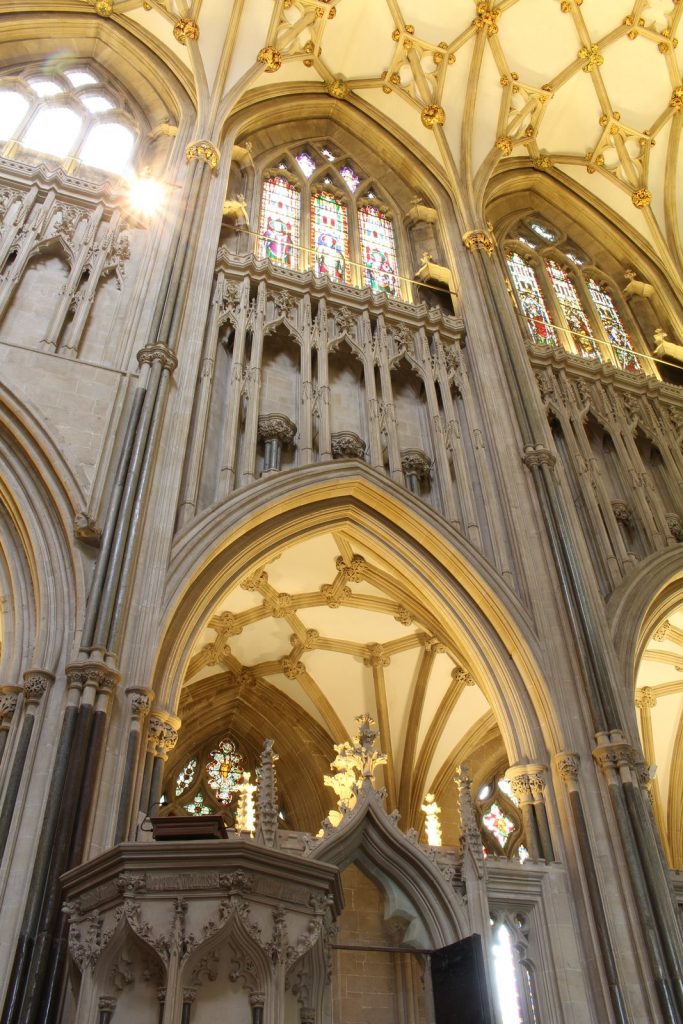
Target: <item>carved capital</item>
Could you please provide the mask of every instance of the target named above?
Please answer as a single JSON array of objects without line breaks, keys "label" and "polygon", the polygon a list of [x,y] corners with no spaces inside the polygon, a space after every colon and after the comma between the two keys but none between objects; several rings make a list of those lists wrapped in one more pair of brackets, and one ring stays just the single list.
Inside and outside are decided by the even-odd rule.
[{"label": "carved capital", "polygon": [[467,232],[462,236],[462,240],[468,252],[483,251],[490,257],[493,255],[495,243],[487,232],[483,230],[472,230]]},{"label": "carved capital", "polygon": [[180,719],[170,716],[166,716],[157,712],[150,715],[148,722],[148,742],[154,746],[156,755],[165,760],[178,741],[178,730],[180,726]]},{"label": "carved capital", "polygon": [[598,743],[592,753],[595,761],[604,772],[617,771],[623,767],[630,767],[635,761],[635,756],[633,748],[626,740],[623,733],[614,729],[611,733],[596,733]]},{"label": "carved capital", "polygon": [[561,777],[566,784],[575,783],[578,779],[580,759],[578,753],[568,752],[562,752],[554,757],[554,762]]},{"label": "carved capital", "polygon": [[425,453],[416,449],[410,449],[401,452],[401,466],[403,471],[406,476],[411,475],[417,476],[419,480],[423,481],[428,479],[432,468],[432,463]]},{"label": "carved capital", "polygon": [[551,467],[555,466],[556,458],[552,452],[542,444],[528,445],[524,447],[522,458],[523,463],[529,468],[541,465],[547,465]]},{"label": "carved capital", "polygon": [[9,722],[12,718],[16,709],[16,705],[21,688],[17,686],[2,686],[0,689],[0,722]]},{"label": "carved capital", "polygon": [[297,429],[295,424],[283,414],[276,413],[259,416],[258,421],[258,437],[263,441],[275,439],[279,441],[283,446],[287,446],[292,443]]},{"label": "carved capital", "polygon": [[175,369],[177,365],[177,357],[173,351],[166,345],[162,343],[146,346],[137,353],[137,360],[140,366],[144,364],[150,365],[156,361],[160,362],[163,369],[172,373]]},{"label": "carved capital", "polygon": [[151,690],[134,687],[126,688],[126,694],[130,696],[132,718],[139,720],[146,716],[150,709],[154,694]]},{"label": "carved capital", "polygon": [[95,686],[98,693],[112,691],[120,680],[120,674],[100,661],[87,661],[75,663],[66,667],[67,682],[70,689],[76,689],[81,692],[87,684]]},{"label": "carved capital", "polygon": [[344,431],[342,432],[336,432],[331,435],[331,450],[333,458],[351,458],[364,459],[366,450],[366,444],[358,435],[350,431]]},{"label": "carved capital", "polygon": [[195,160],[200,160],[205,162],[214,173],[218,166],[220,158],[220,152],[216,146],[209,140],[198,140],[188,145],[186,151],[186,158],[188,162]]},{"label": "carved capital", "polygon": [[27,706],[38,705],[51,684],[53,683],[55,678],[52,673],[41,670],[29,670],[23,674],[23,689],[24,699]]}]

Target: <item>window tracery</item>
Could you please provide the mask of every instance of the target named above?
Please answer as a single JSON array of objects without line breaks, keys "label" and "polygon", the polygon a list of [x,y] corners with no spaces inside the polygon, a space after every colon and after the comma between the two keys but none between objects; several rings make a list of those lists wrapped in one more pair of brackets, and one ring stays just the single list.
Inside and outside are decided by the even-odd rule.
[{"label": "window tracery", "polygon": [[199,816],[209,814],[221,814],[229,826],[234,823],[237,808],[239,788],[249,774],[243,753],[231,737],[223,735],[219,740],[204,746],[176,768],[169,783],[164,813]]},{"label": "window tracery", "polygon": [[476,800],[476,805],[485,852],[492,855],[506,857],[510,859],[518,859],[522,862],[528,858],[528,852],[523,844],[523,826],[517,800],[513,794],[510,782],[501,775],[496,775],[478,789]]},{"label": "window tracery", "polygon": [[507,267],[520,311],[532,340],[535,344],[556,345],[584,358],[613,364],[625,371],[642,372],[648,365],[637,354],[633,330],[626,326],[626,317],[621,313],[616,290],[604,281],[604,275],[591,264],[590,257],[559,231],[551,227],[538,217],[524,219],[511,228],[505,254]]},{"label": "window tracery", "polygon": [[123,176],[130,172],[137,133],[133,120],[114,90],[91,70],[73,67],[47,72],[27,71],[20,75],[0,77],[0,153],[13,157],[23,149],[67,162],[67,169],[71,174],[78,164]]},{"label": "window tracery", "polygon": [[372,185],[350,161],[327,144],[311,145],[282,154],[265,172],[261,187],[258,220],[257,254],[280,266],[296,270],[309,270],[330,276],[336,282],[370,287],[374,292],[396,298],[401,297],[396,238],[391,214]]}]

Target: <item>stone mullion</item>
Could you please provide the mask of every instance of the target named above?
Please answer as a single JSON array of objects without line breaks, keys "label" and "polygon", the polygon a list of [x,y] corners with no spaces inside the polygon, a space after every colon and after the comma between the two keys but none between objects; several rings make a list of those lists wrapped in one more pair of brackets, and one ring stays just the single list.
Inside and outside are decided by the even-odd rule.
[{"label": "stone mullion", "polygon": [[[424,386],[428,412],[430,438],[437,469],[437,474],[446,518],[454,525],[456,529],[461,530],[451,479],[450,468],[433,376],[430,372],[429,362],[424,368],[422,378]],[[419,334],[423,352],[428,352],[428,344],[424,328],[420,327]]]},{"label": "stone mullion", "polygon": [[240,287],[240,305],[238,310],[231,364],[231,372],[226,405],[226,418],[222,441],[223,461],[220,472],[217,496],[218,500],[224,500],[236,485],[238,440],[243,388],[245,383],[244,374],[244,363],[247,331],[249,327],[250,305],[250,278],[244,277]]},{"label": "stone mullion", "polygon": [[376,328],[378,360],[382,398],[389,464],[389,473],[393,480],[400,484],[404,484],[404,476],[402,467],[395,412],[391,375],[388,359],[388,348],[384,318],[382,314],[378,316]]},{"label": "stone mullion", "polygon": [[630,776],[629,749],[620,730],[596,732],[597,747],[593,750],[593,756],[603,773],[621,838],[623,851],[651,965],[655,988],[664,1020],[669,1024],[679,1024],[680,1018],[675,1005],[679,997],[683,998],[683,989],[677,992],[670,976],[666,941],[662,943],[662,933],[656,920],[657,909],[655,900],[651,902],[652,893],[642,856],[644,851],[640,849],[631,811],[624,788],[624,773]]},{"label": "stone mullion", "polygon": [[122,217],[117,209],[113,214],[107,229],[108,244],[102,244],[92,265],[91,273],[81,299],[77,305],[68,337],[59,349],[69,354],[78,355],[83,332],[87,323],[97,291],[105,264],[116,239],[116,233]]},{"label": "stone mullion", "polygon": [[37,190],[29,215],[34,214],[31,224],[26,228],[15,225],[16,229],[12,240],[7,246],[7,253],[16,239],[21,238],[21,231],[25,232],[23,239],[20,243],[17,252],[17,256],[8,271],[4,282],[0,283],[0,322],[2,321],[16,289],[22,278],[33,249],[36,239],[49,216],[56,201],[55,193],[49,192],[42,206],[35,203]]},{"label": "stone mullion", "polygon": [[16,809],[21,813],[21,807],[17,802],[19,792],[25,772],[27,758],[36,719],[42,698],[54,680],[52,673],[39,670],[31,670],[24,673],[23,695],[24,699],[23,716],[18,738],[13,753],[11,766],[8,774],[0,816],[0,860],[4,853],[12,822]]},{"label": "stone mullion", "polygon": [[[574,461],[577,481],[581,487],[583,499],[587,507],[592,528],[601,541],[606,560],[607,568],[612,582],[615,586],[622,580],[622,565],[634,562],[625,546],[622,534],[618,527],[610,498],[605,489],[601,472],[596,469],[594,456],[588,441],[581,413],[573,409],[568,416],[568,429],[564,433],[570,453]],[[565,375],[564,382],[566,387],[570,386]],[[586,469],[580,468],[582,462]]]},{"label": "stone mullion", "polygon": [[244,469],[241,480],[237,483],[244,484],[252,482],[255,478],[258,426],[258,419],[260,408],[261,370],[264,336],[266,296],[266,282],[260,282],[258,288],[256,313],[252,337],[251,357],[247,377],[247,403],[246,420],[243,435],[243,465]]},{"label": "stone mullion", "polygon": [[332,458],[331,447],[331,432],[329,390],[328,314],[326,301],[323,296],[319,302],[317,320],[317,357],[318,435],[318,456],[320,461],[328,461]]},{"label": "stone mullion", "polygon": [[104,211],[102,206],[98,204],[88,223],[86,237],[81,244],[74,260],[71,266],[68,278],[63,287],[61,298],[52,316],[45,335],[41,342],[41,346],[49,351],[57,351],[59,339],[72,301],[75,295],[82,273],[91,250],[91,245],[87,240],[93,238],[101,221]]},{"label": "stone mullion", "polygon": [[369,448],[371,466],[384,473],[384,462],[382,454],[379,401],[376,392],[374,369],[374,361],[372,355],[372,333],[368,312],[363,310],[358,327],[358,331],[364,356],[363,363],[368,413]]},{"label": "stone mullion", "polygon": [[21,692],[21,687],[17,686],[2,686],[0,689],[0,766],[2,763],[3,755],[7,744],[8,738],[16,708],[19,693]]},{"label": "stone mullion", "polygon": [[[644,755],[648,767],[656,763],[651,711],[656,706],[657,700],[655,692],[649,687],[644,687],[637,690],[635,702],[639,713]],[[671,858],[666,819],[662,805],[660,791],[657,778],[653,778],[651,782],[652,796],[652,807],[661,842],[669,862],[671,862]]]},{"label": "stone mullion", "polygon": [[216,356],[221,320],[221,314],[225,284],[225,273],[220,269],[217,274],[203,349],[200,374],[197,387],[195,420],[188,451],[186,476],[179,504],[179,525],[184,525],[196,512],[202,463],[202,455],[206,442],[210,403],[214,382]]},{"label": "stone mullion", "polygon": [[312,462],[313,430],[312,350],[312,316],[310,296],[307,292],[303,298],[303,326],[300,349],[301,403],[302,410],[301,421],[298,425],[299,433],[299,465],[307,465]]},{"label": "stone mullion", "polygon": [[470,431],[472,449],[485,507],[480,510],[481,516],[488,520],[489,532],[494,560],[504,580],[510,586],[513,576],[510,565],[506,526],[501,513],[500,496],[495,487],[488,452],[488,446],[481,426],[476,425],[479,421],[467,371],[463,365],[461,376],[461,391],[465,415],[466,429]]},{"label": "stone mullion", "polygon": [[444,414],[450,414],[450,420],[445,424],[446,436],[449,440],[453,459],[456,479],[453,486],[449,472],[446,477],[447,486],[452,492],[455,485],[462,512],[462,532],[478,550],[482,551],[482,541],[475,500],[466,454],[462,438],[463,427],[452,392],[443,356],[443,351],[439,334],[435,332],[434,337],[437,354],[437,378],[444,407]]}]

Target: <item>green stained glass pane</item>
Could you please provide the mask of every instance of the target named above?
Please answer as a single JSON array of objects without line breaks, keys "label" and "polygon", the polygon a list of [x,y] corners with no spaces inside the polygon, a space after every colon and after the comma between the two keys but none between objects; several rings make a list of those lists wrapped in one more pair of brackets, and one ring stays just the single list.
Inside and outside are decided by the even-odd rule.
[{"label": "green stained glass pane", "polygon": [[545,264],[559,303],[561,307],[571,334],[571,343],[576,352],[583,357],[600,359],[599,354],[589,321],[582,306],[574,284],[568,273],[554,260],[548,259]]},{"label": "green stained glass pane", "polygon": [[483,815],[482,820],[484,825],[496,840],[502,849],[504,849],[509,838],[515,830],[515,824],[501,809],[496,803],[493,803],[487,813]]},{"label": "green stained glass pane", "polygon": [[197,766],[197,760],[194,758],[189,761],[178,775],[176,779],[176,787],[175,791],[177,797],[187,790],[192,783],[195,777]]},{"label": "green stained glass pane", "polygon": [[393,297],[400,297],[395,244],[392,224],[383,212],[376,207],[368,205],[361,208],[359,214],[362,259],[365,270],[365,280],[374,292],[383,293]]},{"label": "green stained glass pane", "polygon": [[283,177],[277,176],[265,181],[263,187],[259,233],[259,256],[264,256],[276,264],[296,270],[299,264],[300,212],[300,192]]},{"label": "green stained glass pane", "polygon": [[557,337],[534,271],[530,265],[516,252],[512,252],[507,255],[506,259],[521,311],[526,319],[528,329],[533,341],[537,344],[557,344]]},{"label": "green stained glass pane", "polygon": [[206,804],[204,797],[201,793],[198,793],[190,803],[184,805],[184,809],[188,811],[192,815],[197,816],[208,815],[214,813],[211,807]]},{"label": "green stained glass pane", "polygon": [[588,278],[587,284],[591,298],[596,309],[609,340],[614,347],[615,354],[622,369],[633,371],[641,370],[640,364],[633,350],[631,342],[617,311],[611,296],[592,278]]},{"label": "green stained glass pane", "polygon": [[223,739],[211,753],[206,768],[206,774],[209,785],[220,802],[227,805],[232,800],[243,773],[242,757],[237,752],[234,744],[229,739]]},{"label": "green stained glass pane", "polygon": [[311,246],[313,250],[315,271],[320,274],[327,274],[334,280],[341,283],[347,280],[348,251],[347,209],[330,192],[318,191],[311,198]]}]

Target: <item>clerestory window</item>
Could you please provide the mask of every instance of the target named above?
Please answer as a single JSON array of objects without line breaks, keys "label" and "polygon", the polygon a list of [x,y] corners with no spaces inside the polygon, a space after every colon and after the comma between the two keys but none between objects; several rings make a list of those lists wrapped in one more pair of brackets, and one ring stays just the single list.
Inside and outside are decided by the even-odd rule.
[{"label": "clerestory window", "polygon": [[530,338],[535,344],[558,346],[585,359],[615,365],[623,370],[638,372],[649,368],[647,361],[638,355],[635,330],[627,325],[627,317],[621,311],[621,303],[617,290],[570,239],[537,218],[529,218],[516,225],[507,241],[505,255],[508,270],[519,310]]},{"label": "clerestory window", "polygon": [[285,268],[329,276],[336,283],[370,287],[373,292],[401,299],[401,291],[396,239],[391,212],[374,185],[353,162],[336,153],[331,145],[322,145],[285,153],[266,172],[262,183],[257,246],[257,255]]},{"label": "clerestory window", "polygon": [[0,77],[0,155],[17,159],[34,154],[61,161],[68,173],[75,173],[80,165],[125,177],[131,169],[137,134],[134,120],[124,108],[124,101],[108,83],[104,83],[93,69],[73,65],[57,70],[32,69],[17,75]]}]

